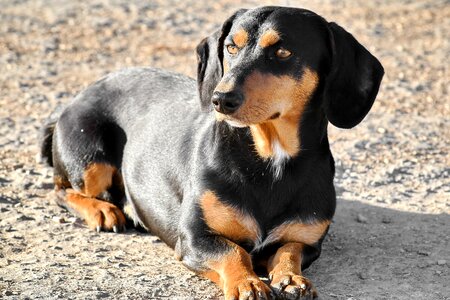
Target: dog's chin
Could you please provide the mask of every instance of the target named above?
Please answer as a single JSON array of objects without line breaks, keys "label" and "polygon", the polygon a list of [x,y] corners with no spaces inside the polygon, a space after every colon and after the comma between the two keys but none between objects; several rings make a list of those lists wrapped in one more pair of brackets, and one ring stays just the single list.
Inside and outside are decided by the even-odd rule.
[{"label": "dog's chin", "polygon": [[247,125],[239,120],[238,120],[234,118],[223,114],[218,112],[215,112],[216,116],[216,120],[220,122],[226,122],[229,126],[237,128],[241,128],[248,127],[248,125]]},{"label": "dog's chin", "polygon": [[236,120],[225,119],[224,121],[229,125],[232,127],[241,128],[248,127],[248,125],[242,123]]}]

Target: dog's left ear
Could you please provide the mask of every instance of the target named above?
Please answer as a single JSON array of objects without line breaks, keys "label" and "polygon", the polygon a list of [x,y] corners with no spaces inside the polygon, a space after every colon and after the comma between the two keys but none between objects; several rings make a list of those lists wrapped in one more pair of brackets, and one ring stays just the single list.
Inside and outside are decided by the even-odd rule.
[{"label": "dog's left ear", "polygon": [[349,33],[335,23],[329,23],[332,53],[332,67],[325,86],[325,96],[324,109],[328,119],[333,125],[342,128],[350,128],[355,126],[362,121],[371,108],[378,92],[382,78],[384,74],[384,70],[380,62]]},{"label": "dog's left ear", "polygon": [[196,49],[198,62],[197,73],[197,81],[202,110],[207,111],[211,110],[212,107],[211,102],[211,98],[214,90],[223,76],[223,50],[224,40],[229,33],[235,18],[245,12],[245,8],[237,11],[225,21],[220,30],[218,30],[211,35],[200,42]]}]

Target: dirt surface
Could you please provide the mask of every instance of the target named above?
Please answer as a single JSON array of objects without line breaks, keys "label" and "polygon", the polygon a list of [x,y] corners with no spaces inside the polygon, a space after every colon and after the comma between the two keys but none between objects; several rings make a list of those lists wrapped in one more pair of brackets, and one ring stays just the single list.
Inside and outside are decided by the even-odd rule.
[{"label": "dirt surface", "polygon": [[340,1],[212,1],[207,5],[201,1],[110,1],[0,0],[0,298],[9,299],[214,299],[222,297],[220,291],[211,283],[188,271],[173,256],[173,252],[156,237],[131,231],[124,234],[94,233],[80,221],[54,205],[50,169],[36,162],[38,131],[44,119],[57,105],[68,102],[74,95],[103,74],[128,66],[151,65],[194,76],[196,67],[194,48],[200,39],[218,27],[225,18],[238,8],[269,4],[279,4],[308,8],[342,25],[383,62],[386,73],[378,99],[366,120],[353,130],[339,130],[330,126],[330,138],[337,166],[338,209],[320,258],[305,273],[317,286],[322,299],[450,299],[450,145],[449,59],[450,55],[450,3],[446,1]]}]

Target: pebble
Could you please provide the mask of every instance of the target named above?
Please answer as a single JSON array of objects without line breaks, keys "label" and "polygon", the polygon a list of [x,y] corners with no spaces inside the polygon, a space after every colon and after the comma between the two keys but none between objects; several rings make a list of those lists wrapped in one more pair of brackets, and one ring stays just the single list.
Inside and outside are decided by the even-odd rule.
[{"label": "pebble", "polygon": [[30,221],[35,220],[35,218],[28,216],[25,215],[21,215],[15,219],[18,221]]},{"label": "pebble", "polygon": [[38,94],[39,95],[34,95],[29,99],[32,101],[38,103],[48,103],[48,97],[46,95]]},{"label": "pebble", "polygon": [[356,274],[358,275],[357,276],[361,279],[364,280],[368,279],[368,278],[367,274],[360,272]]},{"label": "pebble", "polygon": [[13,234],[13,236],[11,236],[15,239],[22,240],[24,239],[24,236],[19,234]]},{"label": "pebble", "polygon": [[392,219],[389,217],[384,216],[384,218],[383,216],[381,222],[385,224],[389,224],[392,223]]},{"label": "pebble", "polygon": [[31,265],[36,263],[39,261],[36,259],[28,259],[30,260],[25,260],[21,261],[21,265]]},{"label": "pebble", "polygon": [[152,297],[160,297],[160,296],[164,291],[160,288],[158,287],[154,289],[150,295]]},{"label": "pebble", "polygon": [[431,254],[431,252],[422,250],[419,250],[418,252],[417,250],[417,254],[424,256],[430,256]]},{"label": "pebble", "polygon": [[52,220],[58,223],[66,223],[66,221],[64,217],[60,216],[56,216],[52,217]]},{"label": "pebble", "polygon": [[57,50],[59,46],[60,40],[58,37],[54,37],[49,40],[44,42],[43,43],[43,51],[48,54],[48,53],[53,52]]},{"label": "pebble", "polygon": [[94,251],[94,253],[104,252],[108,252],[109,251],[105,248],[98,247],[100,248],[96,248]]},{"label": "pebble", "polygon": [[10,225],[8,226],[6,226],[5,230],[4,228],[5,232],[13,232],[18,230],[16,229]]},{"label": "pebble", "polygon": [[360,223],[364,223],[364,224],[368,223],[368,221],[367,217],[363,216],[365,215],[359,214],[358,214],[356,218],[356,221]]},{"label": "pebble", "polygon": [[108,293],[104,292],[100,292],[96,294],[96,298],[98,299],[109,298],[112,296]]},{"label": "pebble", "polygon": [[71,217],[67,219],[68,222],[74,224],[72,223],[76,223],[79,219],[76,217]]},{"label": "pebble", "polygon": [[447,263],[446,260],[445,260],[441,259],[443,260],[438,260],[437,263],[439,265],[445,265]]}]

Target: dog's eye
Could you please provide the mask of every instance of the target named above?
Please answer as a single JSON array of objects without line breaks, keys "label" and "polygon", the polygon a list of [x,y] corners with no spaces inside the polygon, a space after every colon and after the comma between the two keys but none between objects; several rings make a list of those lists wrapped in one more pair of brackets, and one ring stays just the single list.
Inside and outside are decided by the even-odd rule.
[{"label": "dog's eye", "polygon": [[279,48],[275,53],[278,58],[284,58],[282,59],[290,57],[293,54],[288,50],[283,48]]},{"label": "dog's eye", "polygon": [[229,54],[234,55],[239,51],[237,50],[239,50],[237,46],[233,45],[227,45],[226,47]]}]

